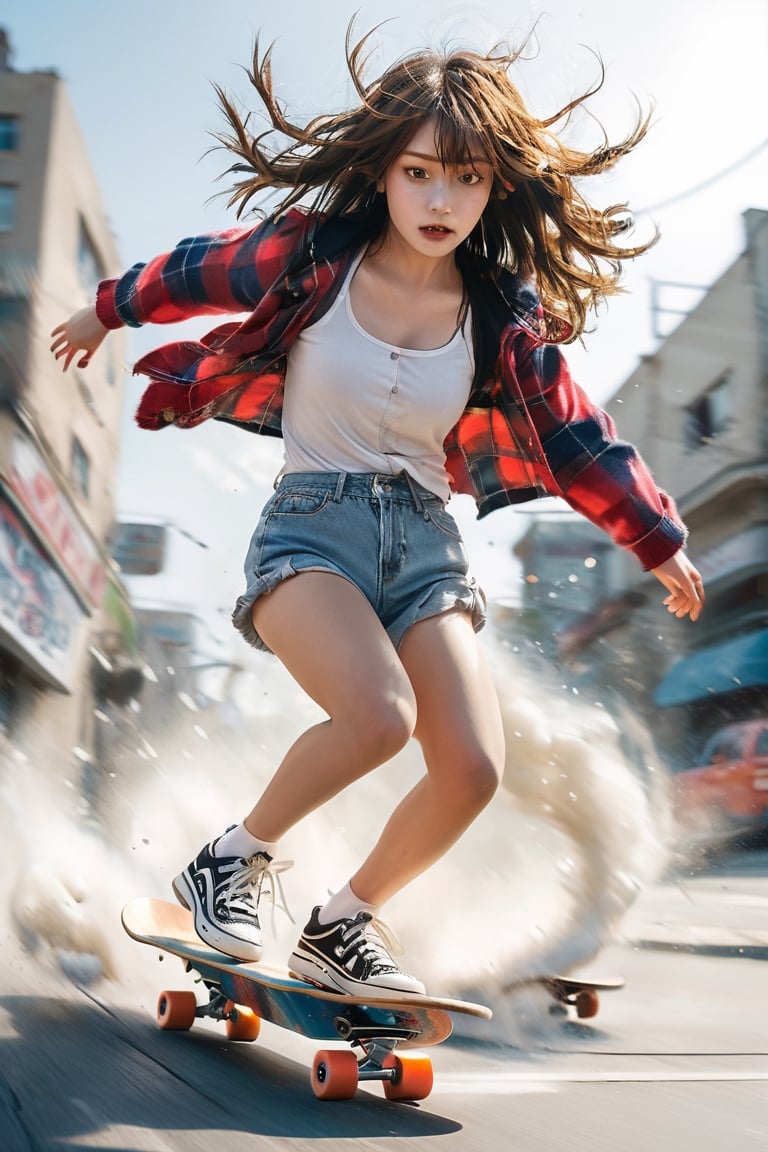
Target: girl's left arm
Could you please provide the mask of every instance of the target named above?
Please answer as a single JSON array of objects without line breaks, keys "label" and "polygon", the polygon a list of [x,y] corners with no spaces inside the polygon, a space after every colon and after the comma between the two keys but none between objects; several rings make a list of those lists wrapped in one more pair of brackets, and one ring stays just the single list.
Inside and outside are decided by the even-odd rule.
[{"label": "girl's left arm", "polygon": [[539,343],[517,366],[517,376],[531,417],[559,493],[573,508],[609,534],[616,543],[632,552],[647,571],[651,571],[669,591],[664,603],[672,614],[698,619],[704,600],[701,576],[683,551],[687,532],[671,497],[657,486],[646,463],[633,445],[618,438],[613,419],[593,402],[573,380],[559,345]]}]

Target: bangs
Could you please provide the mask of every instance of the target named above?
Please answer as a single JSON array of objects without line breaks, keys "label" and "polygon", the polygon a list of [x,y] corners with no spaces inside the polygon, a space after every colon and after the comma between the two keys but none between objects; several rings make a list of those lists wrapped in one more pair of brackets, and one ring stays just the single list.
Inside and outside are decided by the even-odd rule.
[{"label": "bangs", "polygon": [[435,140],[437,155],[442,165],[446,167],[463,167],[482,162],[490,163],[491,159],[484,136],[476,127],[465,120],[458,120],[453,112],[448,112],[439,106],[431,118],[435,121]]}]

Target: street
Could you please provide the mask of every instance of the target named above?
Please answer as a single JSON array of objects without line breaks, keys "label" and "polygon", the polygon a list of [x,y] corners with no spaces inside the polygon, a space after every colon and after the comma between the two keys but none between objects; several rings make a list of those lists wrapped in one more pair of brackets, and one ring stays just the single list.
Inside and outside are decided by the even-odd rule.
[{"label": "street", "polygon": [[[266,1025],[256,1044],[228,1043],[219,1025],[198,1021],[191,1033],[162,1033],[154,1023],[155,996],[164,987],[192,987],[178,962],[135,944],[135,966],[129,978],[78,988],[44,958],[32,959],[10,933],[3,938],[0,1030],[0,1141],[4,1152],[46,1152],[53,1149],[117,1149],[144,1152],[190,1149],[308,1149],[321,1139],[338,1149],[385,1150],[406,1137],[414,1148],[484,1150],[504,1147],[522,1151],[694,1149],[700,1152],[765,1148],[765,1082],[768,1077],[767,1017],[764,960],[768,955],[768,852],[753,852],[708,872],[670,879],[645,891],[626,918],[622,940],[606,950],[592,970],[626,977],[626,989],[605,994],[596,1020],[551,1016],[546,994],[529,988],[494,1002],[495,1020],[432,1050],[436,1088],[421,1105],[388,1103],[377,1085],[361,1086],[354,1101],[337,1104],[316,1102],[308,1083],[314,1043]],[[696,941],[708,924],[709,940]]]}]

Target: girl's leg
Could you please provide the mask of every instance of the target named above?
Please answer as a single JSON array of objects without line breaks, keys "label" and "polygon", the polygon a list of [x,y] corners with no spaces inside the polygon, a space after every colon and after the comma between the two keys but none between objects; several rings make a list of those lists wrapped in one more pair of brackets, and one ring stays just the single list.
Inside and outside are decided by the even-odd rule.
[{"label": "girl's leg", "polygon": [[244,824],[251,834],[266,842],[277,842],[295,823],[367,772],[394,756],[407,742],[415,729],[416,705],[414,693],[402,663],[371,606],[355,586],[343,578],[329,572],[311,571],[297,574],[255,602],[252,613],[254,627],[306,693],[328,714],[329,719],[310,728],[293,744]]},{"label": "girl's leg", "polygon": [[[408,631],[399,653],[415,693],[418,709],[416,736],[421,743],[429,772],[397,806],[373,850],[340,896],[352,904],[335,919],[335,897],[323,908],[315,909],[289,961],[292,971],[342,992],[399,998],[405,993],[424,993],[424,984],[398,968],[369,914],[443,855],[489,801],[498,786],[503,765],[504,743],[496,691],[468,615],[452,611],[417,623]],[[362,911],[355,912],[356,898]]]},{"label": "girl's leg", "polygon": [[198,935],[214,947],[241,960],[259,960],[263,948],[258,913],[259,896],[273,861],[270,848],[290,827],[344,787],[400,750],[413,733],[416,711],[414,692],[393,645],[365,597],[345,578],[326,572],[304,572],[290,578],[254,604],[253,624],[302,687],[327,712],[329,719],[310,728],[290,749],[259,801],[246,819],[246,830],[262,844],[256,851],[229,848],[227,836],[206,846],[172,883],[178,899],[192,911]]},{"label": "girl's leg", "polygon": [[445,854],[490,800],[498,787],[504,763],[504,737],[496,690],[483,653],[467,613],[450,612],[418,622],[407,633],[400,647],[400,656],[416,696],[418,717],[415,735],[422,747],[428,772],[395,809],[370,855],[351,880],[351,887],[361,900],[378,907]]}]

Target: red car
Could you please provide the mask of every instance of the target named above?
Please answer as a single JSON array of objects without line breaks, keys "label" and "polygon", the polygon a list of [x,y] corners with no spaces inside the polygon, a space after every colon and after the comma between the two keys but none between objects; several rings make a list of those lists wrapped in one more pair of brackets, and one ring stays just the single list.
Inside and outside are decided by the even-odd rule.
[{"label": "red car", "polygon": [[675,778],[675,810],[678,823],[683,833],[696,840],[712,840],[744,831],[768,830],[768,718],[730,724],[711,737],[703,749],[701,765],[680,772]]}]

